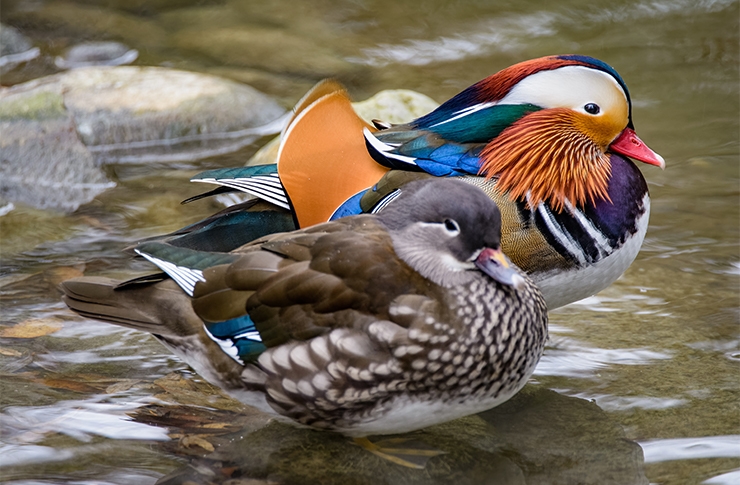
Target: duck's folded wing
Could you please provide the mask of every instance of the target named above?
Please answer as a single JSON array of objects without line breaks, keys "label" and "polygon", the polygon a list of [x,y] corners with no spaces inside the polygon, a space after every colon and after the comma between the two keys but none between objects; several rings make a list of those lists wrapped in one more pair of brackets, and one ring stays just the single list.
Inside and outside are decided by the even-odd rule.
[{"label": "duck's folded wing", "polygon": [[[220,252],[228,252],[266,235],[282,232],[294,231],[296,227],[293,217],[289,211],[276,208],[272,205],[257,199],[252,200],[231,206],[205,219],[168,234],[149,238],[138,242],[161,242],[174,246],[187,248],[201,251]],[[126,248],[126,252],[133,252],[136,245]]]},{"label": "duck's folded wing", "polygon": [[[389,306],[397,295],[414,291],[414,285],[426,285],[426,281],[396,257],[388,234],[371,217],[353,218],[351,230],[339,230],[340,221],[311,228],[297,237],[274,240],[261,245],[261,252],[267,251],[285,257],[274,275],[259,284],[247,301],[247,311],[269,347],[291,340],[305,340],[337,328],[358,328],[380,319],[390,319]],[[252,271],[251,266],[234,263],[228,275],[231,287],[245,288],[251,285]]]}]

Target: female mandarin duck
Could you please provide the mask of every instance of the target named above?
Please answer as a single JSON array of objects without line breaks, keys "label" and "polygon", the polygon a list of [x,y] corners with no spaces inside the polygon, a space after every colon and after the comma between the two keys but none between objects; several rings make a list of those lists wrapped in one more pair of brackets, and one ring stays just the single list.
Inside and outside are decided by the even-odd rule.
[{"label": "female mandarin duck", "polygon": [[[171,276],[141,278],[122,283],[104,278],[84,277],[62,282],[66,305],[80,314],[152,333],[204,377],[244,402],[300,424],[357,437],[408,432],[491,408],[512,397],[526,382],[542,354],[547,334],[547,314],[544,300],[529,278],[517,272],[500,251],[500,212],[485,192],[458,181],[433,179],[408,183],[396,203],[379,214],[348,217],[294,232],[268,236],[225,254],[197,251],[157,242],[142,242],[135,250]],[[361,439],[373,452],[402,464],[415,466]]]},{"label": "female mandarin duck", "polygon": [[407,181],[430,176],[454,177],[484,189],[499,206],[503,214],[502,247],[511,260],[529,274],[542,291],[550,309],[590,296],[612,284],[629,266],[639,251],[647,228],[650,204],[646,181],[629,157],[664,168],[664,161],[635,135],[631,118],[631,101],[626,85],[614,69],[600,61],[586,56],[568,55],[535,59],[511,66],[471,86],[429,114],[407,124],[393,126],[379,122],[370,127],[355,114],[344,90],[334,82],[321,83],[297,105],[292,119],[284,130],[276,167],[265,166],[209,171],[193,180],[214,183],[253,194],[291,210],[300,228],[350,214],[375,211],[389,203]]}]

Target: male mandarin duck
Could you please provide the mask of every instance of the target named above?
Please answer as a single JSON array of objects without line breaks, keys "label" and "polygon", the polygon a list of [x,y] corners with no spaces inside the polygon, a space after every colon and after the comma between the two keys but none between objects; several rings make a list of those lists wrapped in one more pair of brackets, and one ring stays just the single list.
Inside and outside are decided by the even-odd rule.
[{"label": "male mandarin duck", "polygon": [[[220,191],[232,189],[245,191],[291,211],[299,228],[334,218],[382,209],[408,181],[431,176],[454,177],[484,189],[500,208],[503,216],[502,248],[515,264],[527,272],[541,289],[550,309],[593,295],[615,281],[635,259],[647,230],[650,202],[646,181],[629,157],[664,168],[664,160],[637,137],[632,124],[630,95],[624,82],[614,69],[599,60],[577,54],[535,59],[511,66],[469,87],[428,114],[404,125],[391,125],[376,121],[372,127],[356,115],[343,88],[333,81],[321,83],[300,101],[282,135],[277,165],[207,171],[193,180],[221,184]],[[275,211],[276,225],[294,227]]]},{"label": "male mandarin duck", "polygon": [[[540,292],[528,277],[514,268],[500,250],[500,213],[494,202],[482,191],[456,180],[434,179],[407,183],[395,203],[376,216],[367,214],[343,218],[290,233],[271,235],[226,253],[198,251],[158,242],[143,242],[135,250],[167,273],[123,282],[97,277],[78,277],[61,284],[66,304],[79,314],[151,333],[204,377],[249,405],[302,425],[343,433],[366,445],[370,451],[404,465],[420,466],[384,451],[362,437],[369,435],[405,433],[489,409],[509,399],[526,383],[541,356],[547,336],[547,309]],[[439,452],[428,450],[427,458]]]}]

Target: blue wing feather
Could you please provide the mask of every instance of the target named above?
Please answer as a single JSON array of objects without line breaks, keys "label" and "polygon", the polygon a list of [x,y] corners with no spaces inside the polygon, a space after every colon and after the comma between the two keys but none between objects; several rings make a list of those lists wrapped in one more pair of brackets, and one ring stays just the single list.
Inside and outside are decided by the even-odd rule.
[{"label": "blue wing feather", "polygon": [[258,331],[253,321],[247,314],[236,318],[220,322],[205,322],[205,326],[210,334],[217,339],[216,342],[223,346],[225,342],[219,342],[219,340],[229,342],[235,347],[238,357],[244,362],[250,362],[255,360],[266,348]]},{"label": "blue wing feather", "polygon": [[363,211],[360,205],[360,200],[367,190],[363,190],[354,195],[348,199],[337,208],[331,216],[330,220],[335,220],[344,217],[354,215],[361,214]]}]

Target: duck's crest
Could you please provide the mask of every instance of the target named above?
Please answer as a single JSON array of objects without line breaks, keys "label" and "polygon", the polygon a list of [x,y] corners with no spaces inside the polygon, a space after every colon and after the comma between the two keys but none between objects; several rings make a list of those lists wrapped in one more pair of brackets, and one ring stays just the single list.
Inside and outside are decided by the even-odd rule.
[{"label": "duck's crest", "polygon": [[632,128],[631,113],[631,103],[628,90],[624,82],[617,72],[609,65],[597,59],[581,55],[561,55],[538,58],[516,64],[500,71],[474,84],[446,102],[434,111],[410,124],[415,128],[419,128],[433,126],[449,118],[451,113],[458,112],[462,109],[482,103],[494,103],[502,99],[524,78],[541,71],[558,69],[565,66],[578,65],[587,67],[605,72],[614,77],[625,93],[630,109],[628,126]]}]

